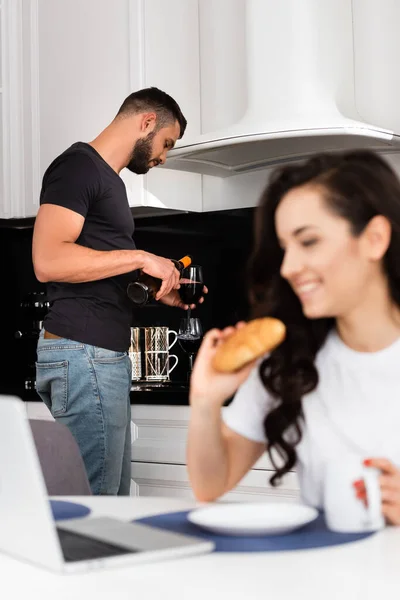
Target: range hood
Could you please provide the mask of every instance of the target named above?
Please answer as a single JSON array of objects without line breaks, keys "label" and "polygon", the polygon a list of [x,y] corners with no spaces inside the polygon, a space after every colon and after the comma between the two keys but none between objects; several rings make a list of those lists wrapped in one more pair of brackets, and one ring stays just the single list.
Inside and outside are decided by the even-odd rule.
[{"label": "range hood", "polygon": [[396,29],[400,19],[400,2],[387,0],[289,0],[199,0],[199,38],[200,116],[197,124],[188,127],[188,132],[170,153],[165,168],[221,177],[227,177],[306,157],[315,152],[359,148],[400,152],[400,86],[397,75],[397,59],[400,54],[400,38]]},{"label": "range hood", "polygon": [[223,177],[239,174],[293,160],[298,160],[316,152],[340,150],[354,148],[367,148],[378,151],[400,151],[400,136],[396,135],[389,131],[377,129],[360,124],[323,128],[290,130],[233,136],[212,140],[200,141],[189,146],[182,146],[172,152],[165,167],[172,169]]}]

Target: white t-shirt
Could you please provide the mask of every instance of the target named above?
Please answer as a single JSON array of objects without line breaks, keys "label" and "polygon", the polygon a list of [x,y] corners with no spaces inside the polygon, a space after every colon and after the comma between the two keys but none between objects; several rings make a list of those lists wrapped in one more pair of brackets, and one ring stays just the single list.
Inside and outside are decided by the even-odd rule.
[{"label": "white t-shirt", "polygon": [[[301,423],[303,434],[301,442],[296,446],[297,460],[296,464],[303,501],[317,507],[322,507],[322,491],[325,461],[332,459],[340,460],[349,454],[364,459],[368,457],[385,457],[400,466],[400,339],[387,348],[375,353],[363,353],[352,350],[341,341],[336,331],[332,331],[316,357],[316,365],[319,375],[319,382],[316,389],[302,398],[304,419]],[[267,443],[263,425],[265,417],[276,401],[267,392],[260,379],[257,366],[239,390],[231,404],[224,409],[223,420],[229,428],[249,439],[259,442]]]}]

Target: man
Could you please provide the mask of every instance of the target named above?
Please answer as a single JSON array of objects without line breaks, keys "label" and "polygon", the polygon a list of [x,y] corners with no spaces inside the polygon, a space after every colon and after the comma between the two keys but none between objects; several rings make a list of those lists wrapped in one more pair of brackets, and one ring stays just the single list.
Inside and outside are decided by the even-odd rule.
[{"label": "man", "polygon": [[178,299],[179,273],[170,260],[136,249],[133,239],[134,225],[124,184],[118,173],[125,167],[137,174],[144,174],[151,168],[165,162],[167,153],[184,134],[186,121],[177,103],[167,94],[156,88],[148,88],[133,93],[126,98],[113,121],[90,143],[77,142],[55,159],[44,174],[39,209],[33,234],[33,264],[38,281],[46,282],[50,307],[38,342],[37,391],[56,419],[68,426],[79,445],[93,493],[129,495],[130,485],[130,404],[131,366],[127,351],[129,347],[132,305],[126,294],[127,284],[136,278],[134,271],[141,270],[163,281],[156,299],[168,305],[189,308]]}]

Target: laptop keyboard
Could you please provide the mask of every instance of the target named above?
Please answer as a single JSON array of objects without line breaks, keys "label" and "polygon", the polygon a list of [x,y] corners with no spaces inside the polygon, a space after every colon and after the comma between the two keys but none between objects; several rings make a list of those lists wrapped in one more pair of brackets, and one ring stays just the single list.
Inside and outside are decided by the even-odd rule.
[{"label": "laptop keyboard", "polygon": [[132,553],[135,550],[130,550],[104,542],[96,540],[92,538],[72,532],[57,528],[57,531],[65,561],[71,562],[110,557]]}]

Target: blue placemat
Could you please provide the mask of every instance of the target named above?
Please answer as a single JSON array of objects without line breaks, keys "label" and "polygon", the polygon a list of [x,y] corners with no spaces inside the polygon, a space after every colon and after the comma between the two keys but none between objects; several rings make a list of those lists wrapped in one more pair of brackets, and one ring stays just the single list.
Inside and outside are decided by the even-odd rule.
[{"label": "blue placemat", "polygon": [[50,500],[51,509],[55,520],[62,520],[82,517],[86,516],[91,512],[90,508],[84,505],[77,503],[68,502],[66,501]]},{"label": "blue placemat", "polygon": [[137,520],[136,522],[179,533],[196,536],[214,542],[216,552],[275,552],[292,550],[309,549],[339,545],[361,540],[373,534],[375,532],[365,532],[353,534],[336,533],[329,530],[326,525],[323,514],[319,515],[317,519],[298,530],[288,534],[273,536],[247,537],[226,536],[214,534],[205,531],[189,522],[186,517],[189,511],[183,511],[153,516]]}]

